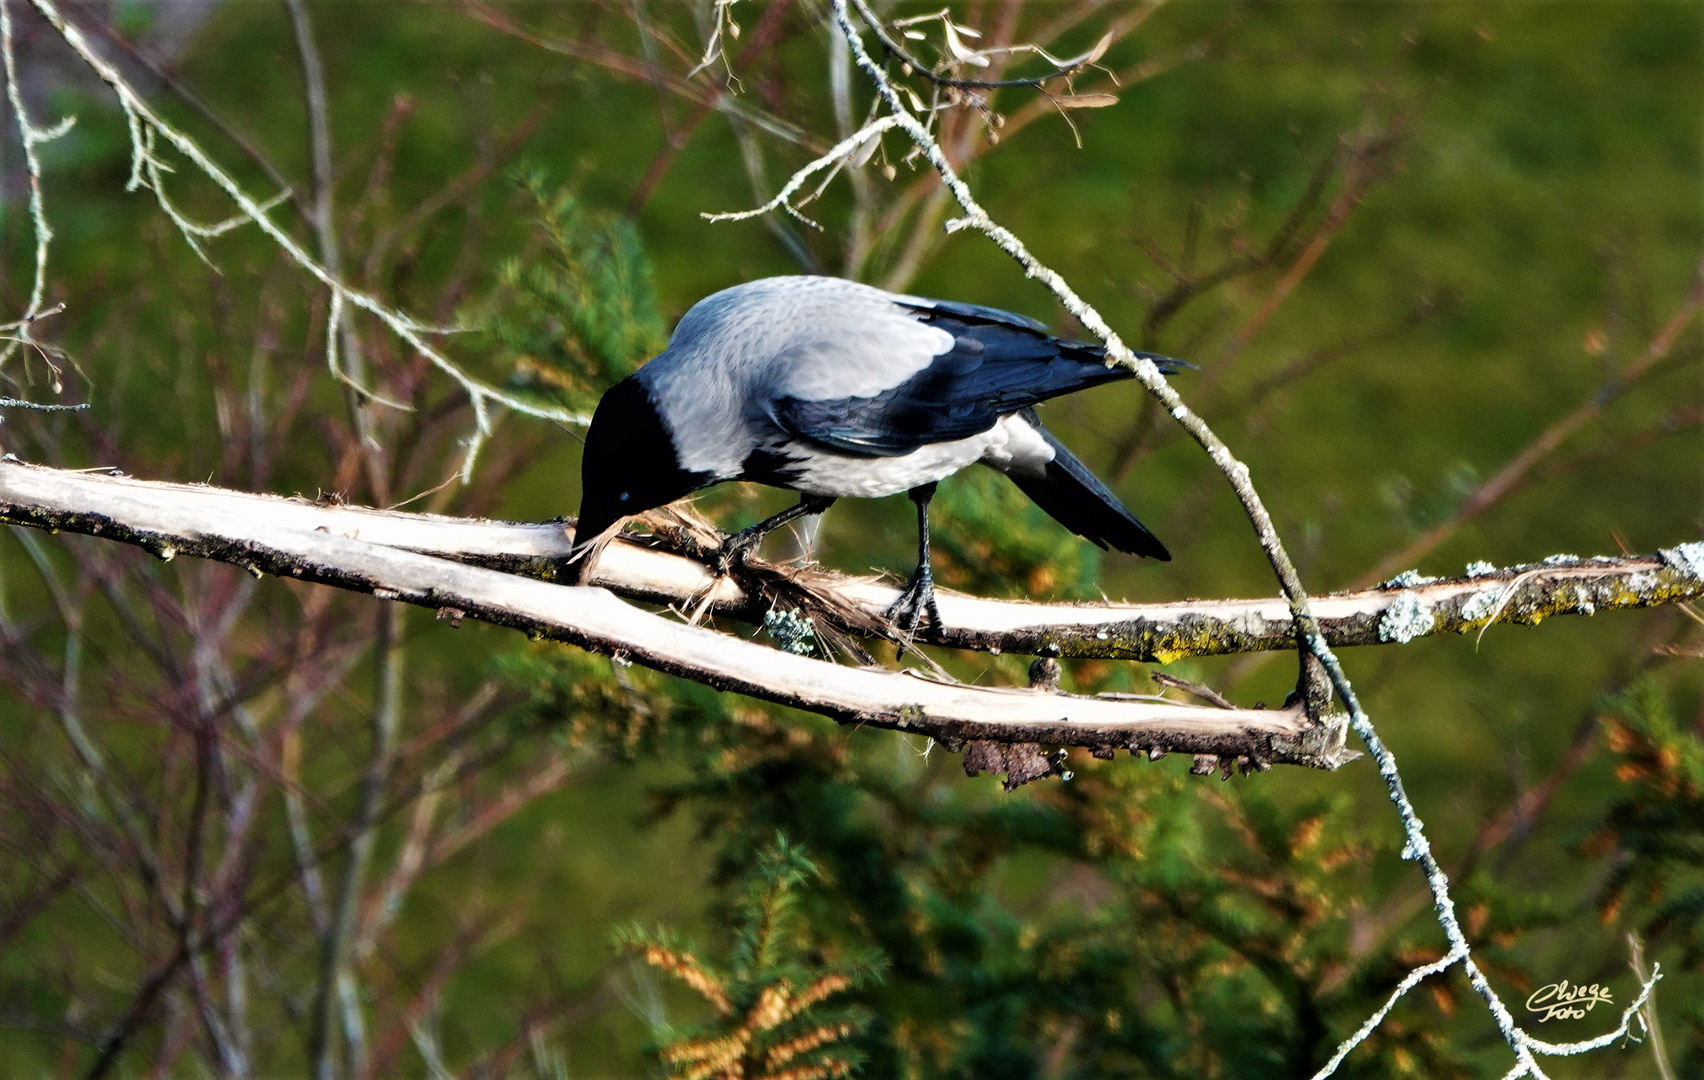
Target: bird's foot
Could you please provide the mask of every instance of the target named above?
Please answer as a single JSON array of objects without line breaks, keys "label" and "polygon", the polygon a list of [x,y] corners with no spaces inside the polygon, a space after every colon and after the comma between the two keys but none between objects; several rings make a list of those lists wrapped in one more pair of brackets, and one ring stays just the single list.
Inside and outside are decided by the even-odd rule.
[{"label": "bird's foot", "polygon": [[915,634],[921,624],[922,618],[926,615],[931,625],[939,629],[942,623],[934,592],[932,577],[929,567],[925,564],[915,571],[906,587],[895,601],[887,610],[886,615],[890,622],[907,634]]},{"label": "bird's foot", "polygon": [[751,529],[747,529],[726,538],[717,550],[716,567],[718,576],[726,576],[736,564],[743,566],[762,534]]}]

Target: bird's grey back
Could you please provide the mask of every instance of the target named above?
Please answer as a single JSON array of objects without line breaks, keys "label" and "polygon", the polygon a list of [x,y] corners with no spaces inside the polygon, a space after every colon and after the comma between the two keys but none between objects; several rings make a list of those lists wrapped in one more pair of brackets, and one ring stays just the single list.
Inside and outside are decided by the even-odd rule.
[{"label": "bird's grey back", "polygon": [[875,396],[905,381],[953,346],[953,335],[923,323],[901,303],[927,307],[931,302],[836,278],[795,276],[762,279],[723,290],[700,301],[680,320],[668,349],[639,372],[673,433],[683,467],[732,477],[772,423],[768,406],[784,398],[808,401]]}]

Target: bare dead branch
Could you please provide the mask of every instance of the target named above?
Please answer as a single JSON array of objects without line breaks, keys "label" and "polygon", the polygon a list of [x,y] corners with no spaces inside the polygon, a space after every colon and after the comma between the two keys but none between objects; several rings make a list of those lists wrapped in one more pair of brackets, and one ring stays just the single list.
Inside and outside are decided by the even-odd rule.
[{"label": "bare dead branch", "polygon": [[[846,722],[924,734],[953,747],[974,739],[1215,755],[1222,759],[1334,767],[1348,757],[1336,741],[1341,729],[1309,720],[1300,706],[1282,710],[1227,710],[1156,701],[1050,694],[948,683],[905,672],[850,668],[793,654],[640,610],[601,588],[565,587],[389,546],[365,536],[335,533],[327,525],[280,527],[276,514],[315,510],[310,505],[216,492],[196,502],[148,499],[150,485],[0,462],[0,521],[96,535],[141,546],[163,559],[189,555],[242,565],[256,575],[267,573],[346,588],[434,609],[454,609],[466,616],[568,643],[727,690],[803,709]],[[74,487],[80,479],[109,483],[101,511],[73,511],[43,494],[62,482]]]},{"label": "bare dead branch", "polygon": [[[183,554],[242,564],[246,545],[283,532],[317,532],[548,581],[572,549],[571,524],[502,522],[387,511],[30,465],[0,460],[0,520],[123,540],[159,553]],[[1611,557],[1554,556],[1542,562],[1499,568],[1477,563],[1463,576],[1431,580],[1408,573],[1372,589],[1321,595],[1312,601],[1321,631],[1333,647],[1406,643],[1418,638],[1481,631],[1496,622],[1533,626],[1554,615],[1581,615],[1704,600],[1697,544],[1684,544],[1661,554]],[[944,590],[938,595],[944,624],[923,639],[934,644],[989,652],[1166,663],[1189,657],[1294,649],[1296,636],[1288,605],[1280,598],[1190,600],[1166,603],[1069,604],[989,599]],[[821,617],[848,611],[864,617],[835,627],[845,633],[870,633],[899,593],[884,582],[808,567],[779,567],[752,560],[762,577],[743,586],[733,578],[717,577],[706,561],[691,556],[696,544],[662,531],[648,540],[631,536],[612,543],[595,569],[593,582],[626,597],[685,610],[703,602],[718,613],[760,624],[777,598],[765,586]],[[243,523],[220,535],[213,522]]]},{"label": "bare dead branch", "polygon": [[[1023,46],[1022,50],[1042,57],[1054,65],[1055,71],[1031,77],[978,80],[946,76],[909,53],[863,0],[852,0],[862,20],[870,27],[885,51],[903,64],[907,70],[938,86],[954,89],[995,89],[1009,87],[1039,87],[1051,80],[1071,77],[1097,62],[1114,40],[1113,33],[1106,34],[1089,53],[1069,59],[1054,58],[1036,45]],[[958,37],[968,29],[955,24],[947,14],[940,17],[949,50],[955,55],[952,63],[968,63],[974,66],[985,66],[992,62],[988,51],[967,49]],[[1006,46],[999,51],[1006,53],[1017,51],[1020,47]],[[907,26],[920,20],[906,20]]]}]

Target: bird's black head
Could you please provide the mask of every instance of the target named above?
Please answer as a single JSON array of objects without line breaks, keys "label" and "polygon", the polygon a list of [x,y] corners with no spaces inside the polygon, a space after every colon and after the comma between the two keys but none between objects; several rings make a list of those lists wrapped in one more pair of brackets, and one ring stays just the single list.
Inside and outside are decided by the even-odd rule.
[{"label": "bird's black head", "polygon": [[582,579],[595,554],[594,546],[624,518],[667,504],[705,485],[709,475],[681,468],[671,436],[643,381],[632,375],[606,391],[596,409],[585,439],[582,463],[582,496],[575,534],[577,557],[576,579]]}]

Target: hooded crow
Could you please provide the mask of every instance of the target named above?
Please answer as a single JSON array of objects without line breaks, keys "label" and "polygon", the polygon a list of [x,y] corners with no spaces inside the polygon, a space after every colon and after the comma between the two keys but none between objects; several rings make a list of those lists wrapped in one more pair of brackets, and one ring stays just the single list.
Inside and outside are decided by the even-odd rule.
[{"label": "hooded crow", "polygon": [[[1060,524],[1100,546],[1169,561],[1168,549],[1040,422],[1032,406],[1055,396],[1132,376],[1126,368],[1106,366],[1103,347],[1054,337],[1035,320],[996,309],[898,294],[833,277],[795,276],[763,279],[726,289],[699,302],[682,318],[667,349],[602,395],[584,443],[575,579],[582,580],[601,543],[614,534],[623,519],[726,480],[754,481],[800,492],[800,503],[728,539],[721,550],[721,570],[781,524],[822,511],[840,497],[879,497],[906,491],[917,506],[919,565],[888,616],[911,632],[925,613],[939,627],[930,570],[928,508],[938,481],[977,461],[1001,471]],[[1184,365],[1167,357],[1147,356],[1169,374]]]}]

